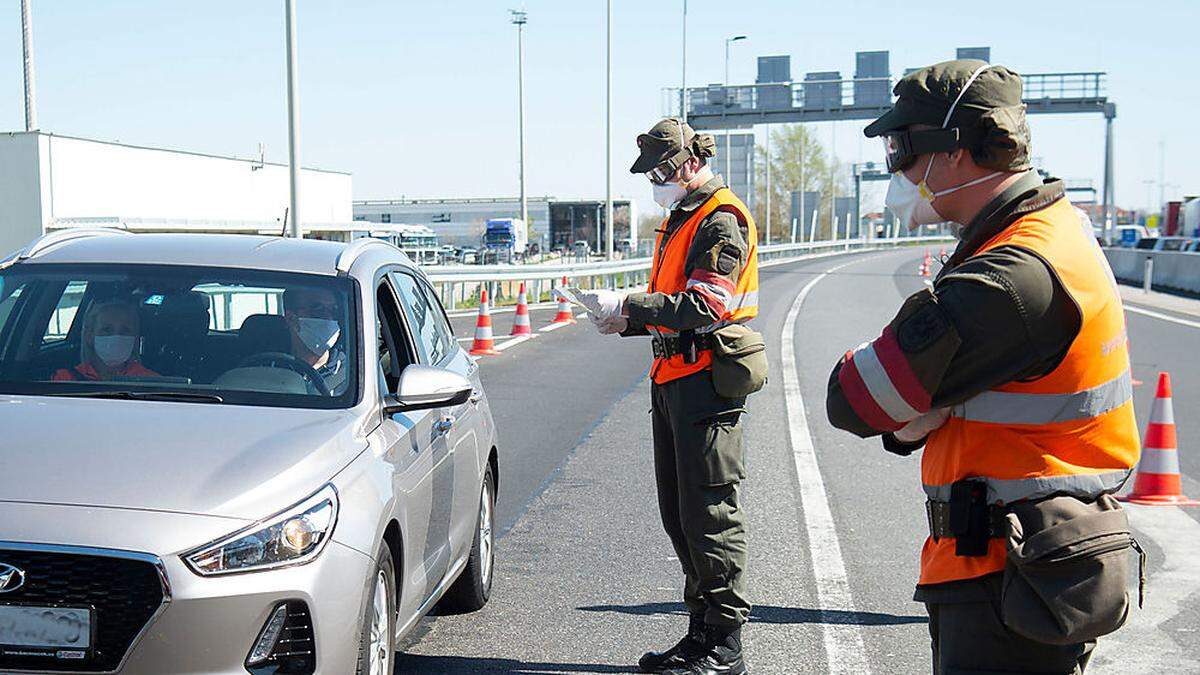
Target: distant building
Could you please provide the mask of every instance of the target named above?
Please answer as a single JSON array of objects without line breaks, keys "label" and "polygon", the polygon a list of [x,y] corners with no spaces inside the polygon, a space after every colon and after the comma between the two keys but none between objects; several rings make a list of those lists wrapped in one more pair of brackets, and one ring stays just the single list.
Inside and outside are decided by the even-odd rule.
[{"label": "distant building", "polygon": [[[755,135],[751,132],[733,132],[713,131],[716,141],[716,155],[709,161],[714,172],[722,176],[733,192],[750,206],[754,207],[755,193]],[[726,162],[727,140],[728,145],[729,163]]]},{"label": "distant building", "polygon": [[[50,230],[89,225],[104,225],[149,232],[205,232],[283,234],[290,193],[287,166],[255,160],[141,146],[37,132],[0,133],[0,258]],[[352,239],[351,205],[352,185],[350,173],[304,168],[300,177],[303,192],[301,224],[308,236],[343,241]]]},{"label": "distant building", "polygon": [[[476,247],[481,243],[487,220],[497,218],[520,218],[520,201],[515,198],[445,198],[441,199],[405,199],[361,200],[353,202],[353,220],[362,222],[419,224],[427,226],[435,232],[442,244]],[[527,198],[527,211],[530,228],[530,243],[553,247],[580,240],[589,241],[594,248],[598,247],[596,220],[603,220],[604,200],[560,200],[550,196]],[[614,219],[617,224],[617,240],[628,239],[629,214],[635,207],[632,200],[614,200]]]}]

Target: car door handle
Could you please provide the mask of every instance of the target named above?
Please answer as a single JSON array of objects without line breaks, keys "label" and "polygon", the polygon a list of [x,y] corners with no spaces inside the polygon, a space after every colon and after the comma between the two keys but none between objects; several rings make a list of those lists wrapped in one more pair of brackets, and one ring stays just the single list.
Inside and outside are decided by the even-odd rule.
[{"label": "car door handle", "polygon": [[446,416],[433,423],[433,429],[435,432],[435,436],[439,436],[447,434],[452,428],[455,422],[455,418],[452,416]]}]

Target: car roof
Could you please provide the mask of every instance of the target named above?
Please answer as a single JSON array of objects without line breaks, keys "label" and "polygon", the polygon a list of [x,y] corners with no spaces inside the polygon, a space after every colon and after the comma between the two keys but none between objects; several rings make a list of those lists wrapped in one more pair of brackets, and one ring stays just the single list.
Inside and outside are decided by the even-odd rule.
[{"label": "car roof", "polygon": [[[45,245],[43,249],[28,259],[28,263],[114,263],[184,265],[226,267],[334,275],[338,274],[339,257],[345,252],[349,255],[355,252],[355,245],[309,239],[227,234],[159,233],[117,233],[67,238]],[[407,262],[407,257],[395,248],[397,262]]]}]

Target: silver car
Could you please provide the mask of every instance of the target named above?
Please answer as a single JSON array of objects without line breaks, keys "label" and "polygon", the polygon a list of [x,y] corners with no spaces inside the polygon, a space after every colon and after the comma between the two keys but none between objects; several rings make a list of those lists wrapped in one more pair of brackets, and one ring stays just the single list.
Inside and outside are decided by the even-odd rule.
[{"label": "silver car", "polygon": [[479,610],[488,600],[492,585],[494,501],[498,477],[496,433],[474,361],[459,347],[432,286],[397,248],[368,238],[351,244],[231,235],[140,234],[82,229],[49,234],[0,264],[0,617],[0,672],[164,673],[392,673],[397,641],[438,601],[459,611]]}]

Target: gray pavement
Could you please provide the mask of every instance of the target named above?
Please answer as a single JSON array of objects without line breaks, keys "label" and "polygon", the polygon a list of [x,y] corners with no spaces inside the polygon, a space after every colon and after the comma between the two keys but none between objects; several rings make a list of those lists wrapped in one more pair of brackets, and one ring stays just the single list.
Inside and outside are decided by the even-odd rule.
[{"label": "gray pavement", "polygon": [[[658,522],[651,475],[647,385],[648,347],[643,341],[597,337],[586,323],[549,332],[480,362],[503,442],[500,516],[508,531],[498,543],[495,593],[489,606],[477,614],[430,617],[407,639],[397,673],[626,673],[643,649],[673,643],[685,628],[678,565]],[[746,633],[749,663],[755,673],[825,673],[837,667],[826,659],[841,635],[860,635],[866,673],[928,673],[928,639],[923,608],[910,600],[924,527],[917,458],[898,458],[881,451],[878,440],[861,440],[829,428],[824,416],[824,386],[833,363],[848,348],[875,337],[905,296],[921,287],[915,265],[925,249],[829,257],[762,270],[763,311],[756,323],[768,341],[773,376],[765,389],[750,399],[746,430],[749,475],[743,486],[751,545],[750,592],[756,607]],[[1194,632],[1200,603],[1200,527],[1189,512],[1171,506],[1130,510],[1135,529],[1153,556],[1148,609],[1134,613],[1128,627],[1100,644],[1092,673],[1200,672],[1200,637]],[[1197,409],[1196,328],[1131,312],[1129,324],[1135,375],[1146,383],[1135,389],[1139,420],[1146,420],[1158,368],[1173,372],[1186,485],[1195,495],[1200,466],[1191,439],[1200,439],[1188,412]],[[801,397],[852,601],[849,611],[822,611],[814,567],[828,566],[828,537],[812,542],[801,499],[786,396]],[[794,297],[816,274],[843,265],[813,287],[797,317],[794,341],[799,390],[784,395],[779,335]],[[535,311],[535,330],[550,318]]]}]

